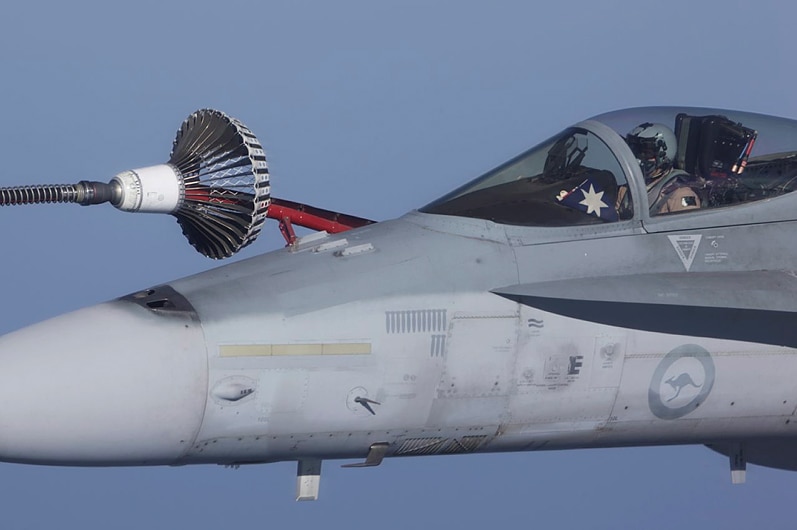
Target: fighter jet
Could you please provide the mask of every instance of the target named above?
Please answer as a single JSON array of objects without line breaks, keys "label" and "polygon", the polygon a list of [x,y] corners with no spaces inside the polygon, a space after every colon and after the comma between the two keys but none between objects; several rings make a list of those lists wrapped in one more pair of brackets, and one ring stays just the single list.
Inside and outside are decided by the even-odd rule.
[{"label": "fighter jet", "polygon": [[[657,107],[615,111],[580,122],[437,200],[397,219],[379,222],[272,198],[263,148],[244,124],[216,111],[199,111],[183,123],[168,164],[124,172],[107,184],[83,181],[77,185],[0,189],[0,205],[60,201],[88,204],[110,202],[122,210],[173,213],[196,250],[221,259],[253,241],[268,218],[277,219],[286,241],[285,248],[140,291],[12,332],[0,338],[0,401],[11,405],[0,408],[0,461],[67,466],[240,465],[297,461],[297,499],[318,498],[322,460],[350,459],[349,467],[378,466],[386,457],[699,443],[728,456],[733,483],[743,482],[747,463],[797,471],[797,331],[793,328],[797,302],[797,121],[729,110]],[[293,225],[307,225],[318,230],[298,238]]]}]

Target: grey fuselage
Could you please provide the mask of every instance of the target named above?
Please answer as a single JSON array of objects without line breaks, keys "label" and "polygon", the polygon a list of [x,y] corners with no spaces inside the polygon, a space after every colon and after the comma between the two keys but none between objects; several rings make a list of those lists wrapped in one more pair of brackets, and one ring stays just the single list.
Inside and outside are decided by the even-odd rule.
[{"label": "grey fuselage", "polygon": [[[0,410],[0,461],[57,465],[178,465],[198,463],[236,464],[354,458],[377,464],[381,457],[662,444],[705,444],[731,456],[732,470],[743,469],[743,461],[797,470],[794,378],[797,374],[797,329],[793,325],[797,293],[795,232],[797,150],[782,147],[794,140],[797,122],[771,118],[751,179],[701,180],[702,192],[720,196],[715,206],[671,215],[649,214],[643,177],[631,151],[617,131],[637,118],[616,114],[616,130],[592,120],[565,132],[564,136],[476,181],[471,195],[456,192],[433,208],[460,208],[474,215],[421,211],[336,235],[312,234],[289,247],[87,308],[0,337],[0,399],[8,405]],[[626,188],[635,200],[633,213],[622,209],[595,187],[600,183],[612,189]],[[485,218],[495,215],[561,223],[541,226]],[[693,123],[728,125],[712,114]],[[317,466],[308,464],[300,476],[317,476]],[[743,115],[748,126],[763,117]]]},{"label": "grey fuselage", "polygon": [[[795,436],[793,380],[797,367],[795,349],[785,346],[650,332],[579,320],[532,307],[491,292],[509,286],[616,276],[640,270],[650,273],[683,273],[685,265],[666,234],[648,234],[635,224],[561,229],[556,242],[550,229],[507,227],[487,221],[414,213],[396,220],[309,241],[38,324],[3,337],[0,395],[21,405],[2,417],[0,455],[7,461],[63,465],[234,464],[317,458],[364,458],[373,443],[388,442],[388,456],[660,444],[721,443]],[[760,260],[763,243],[795,227],[791,221],[676,232],[702,235],[690,272],[747,269],[746,255]],[[686,345],[708,352],[711,368],[685,365],[680,373],[658,373],[667,355]],[[786,269],[797,257],[790,246],[768,255],[769,269]],[[36,345],[57,334],[58,358]],[[716,240],[732,257],[716,264]],[[377,401],[368,408],[354,400],[359,397]],[[796,206],[791,195],[776,200]]]}]

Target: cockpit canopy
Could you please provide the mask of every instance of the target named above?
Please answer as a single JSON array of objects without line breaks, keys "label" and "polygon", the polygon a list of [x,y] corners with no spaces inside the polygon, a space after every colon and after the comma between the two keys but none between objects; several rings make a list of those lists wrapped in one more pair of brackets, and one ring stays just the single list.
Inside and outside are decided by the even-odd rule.
[{"label": "cockpit canopy", "polygon": [[[776,197],[793,191],[797,185],[797,121],[770,116],[717,109],[654,107],[630,109],[602,114],[568,129],[424,207],[422,212],[485,219],[500,223],[531,226],[567,226],[624,221],[632,218],[676,214],[720,208]],[[663,140],[636,137],[629,132],[654,129],[668,139],[671,162],[659,172],[642,171],[657,145],[666,150]]]}]

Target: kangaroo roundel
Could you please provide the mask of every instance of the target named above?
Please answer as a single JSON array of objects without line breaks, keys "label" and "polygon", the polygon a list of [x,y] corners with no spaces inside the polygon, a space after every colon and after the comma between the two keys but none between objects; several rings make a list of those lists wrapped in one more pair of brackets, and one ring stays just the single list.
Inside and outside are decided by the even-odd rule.
[{"label": "kangaroo roundel", "polygon": [[654,415],[662,419],[675,419],[687,415],[698,407],[708,396],[713,386],[715,374],[715,369],[713,361],[708,351],[698,345],[688,344],[677,347],[666,355],[659,364],[654,373],[650,385],[648,394],[649,406]]}]

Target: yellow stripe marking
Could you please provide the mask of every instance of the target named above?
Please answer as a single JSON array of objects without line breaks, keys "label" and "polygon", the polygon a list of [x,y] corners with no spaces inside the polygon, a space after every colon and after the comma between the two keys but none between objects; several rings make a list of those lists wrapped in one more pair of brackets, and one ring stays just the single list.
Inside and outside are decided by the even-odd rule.
[{"label": "yellow stripe marking", "polygon": [[262,344],[240,345],[220,345],[219,350],[220,357],[254,357],[277,356],[324,355],[368,355],[372,353],[371,343],[305,343],[301,344]]}]

